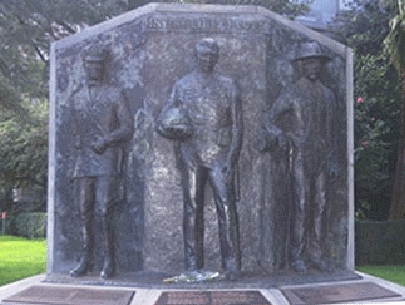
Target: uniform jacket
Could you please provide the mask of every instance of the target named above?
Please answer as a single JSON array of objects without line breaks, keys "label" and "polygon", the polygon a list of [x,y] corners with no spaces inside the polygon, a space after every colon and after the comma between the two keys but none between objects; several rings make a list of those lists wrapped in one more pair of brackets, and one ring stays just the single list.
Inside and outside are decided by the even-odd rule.
[{"label": "uniform jacket", "polygon": [[[123,154],[122,143],[130,139],[133,134],[133,120],[127,103],[119,89],[113,86],[107,85],[101,85],[90,88],[84,85],[73,97],[71,110],[73,111],[74,124],[73,128],[75,161],[73,174],[75,178],[84,177],[111,176],[115,176],[120,174],[122,169],[122,162]],[[96,154],[90,146],[98,137],[102,137],[108,142],[108,148],[101,154]]]},{"label": "uniform jacket", "polygon": [[196,165],[209,167],[222,166],[230,162],[234,164],[237,160],[240,150],[242,138],[242,119],[240,95],[239,90],[235,82],[230,78],[214,73],[212,77],[209,81],[203,80],[198,72],[194,71],[176,82],[173,88],[170,102],[170,106],[182,108],[188,115],[191,119],[193,126],[193,134],[190,138],[186,139],[181,142],[181,155],[183,160]]},{"label": "uniform jacket", "polygon": [[333,143],[334,139],[334,130],[335,128],[333,118],[335,107],[335,98],[333,92],[321,83],[319,80],[311,81],[305,78],[302,78],[294,84],[283,91],[277,99],[267,114],[266,122],[267,124],[266,128],[270,133],[284,136],[290,138],[293,142],[295,149],[299,149],[302,153],[306,152],[316,158],[326,156],[335,148]]}]

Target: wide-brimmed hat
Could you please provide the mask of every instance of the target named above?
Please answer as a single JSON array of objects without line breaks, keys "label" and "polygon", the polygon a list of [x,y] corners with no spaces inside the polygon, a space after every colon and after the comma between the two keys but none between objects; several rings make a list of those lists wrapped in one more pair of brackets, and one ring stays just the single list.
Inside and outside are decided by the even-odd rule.
[{"label": "wide-brimmed hat", "polygon": [[317,58],[323,61],[324,62],[330,61],[331,57],[322,51],[321,47],[318,43],[314,41],[309,41],[311,42],[307,42],[301,43],[297,50],[296,49],[295,58],[292,60],[294,61],[313,58]]}]

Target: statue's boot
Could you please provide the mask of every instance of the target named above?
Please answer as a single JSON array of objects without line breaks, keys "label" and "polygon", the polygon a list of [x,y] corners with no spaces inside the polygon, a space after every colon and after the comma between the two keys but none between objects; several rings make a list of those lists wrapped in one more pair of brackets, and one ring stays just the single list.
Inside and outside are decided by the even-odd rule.
[{"label": "statue's boot", "polygon": [[87,252],[81,257],[79,264],[76,267],[70,271],[70,276],[75,277],[81,276],[85,274],[87,271],[89,267],[89,256]]},{"label": "statue's boot", "polygon": [[[91,207],[91,198],[86,189],[85,194],[85,200],[80,199],[80,216],[83,222],[82,232],[83,242],[83,253],[80,259],[78,266],[71,270],[69,274],[73,277],[83,276],[88,270],[92,269],[93,265],[92,257],[93,249],[92,226],[92,215],[90,212],[89,207]],[[85,179],[87,181],[81,181],[86,183],[90,182]],[[79,182],[79,180],[76,181]]]},{"label": "statue's boot", "polygon": [[100,276],[104,279],[106,279],[112,276],[114,271],[113,264],[113,253],[111,247],[111,240],[110,235],[108,230],[110,226],[106,225],[108,221],[105,221],[104,238],[103,247],[104,245],[104,262],[102,271],[100,272]]},{"label": "statue's boot", "polygon": [[[101,217],[102,221],[103,237],[103,244],[104,262],[102,270],[99,275],[104,279],[106,279],[112,276],[114,272],[113,259],[113,251],[112,247],[113,243],[112,241],[111,226],[111,213],[109,213],[108,208],[102,211],[104,211]],[[105,199],[104,204],[107,207],[112,205],[106,201]]]},{"label": "statue's boot", "polygon": [[110,257],[108,256],[106,256],[104,260],[104,263],[103,268],[100,274],[100,276],[104,279],[106,279],[112,276],[113,274],[113,270],[112,261]]},{"label": "statue's boot", "polygon": [[295,259],[291,264],[295,271],[299,273],[305,273],[307,272],[307,268],[304,261],[301,259]]},{"label": "statue's boot", "polygon": [[238,269],[237,266],[236,259],[232,258],[229,258],[225,260],[226,262],[226,270],[225,275],[227,279],[231,281],[235,281],[239,279],[241,277],[241,273]]}]

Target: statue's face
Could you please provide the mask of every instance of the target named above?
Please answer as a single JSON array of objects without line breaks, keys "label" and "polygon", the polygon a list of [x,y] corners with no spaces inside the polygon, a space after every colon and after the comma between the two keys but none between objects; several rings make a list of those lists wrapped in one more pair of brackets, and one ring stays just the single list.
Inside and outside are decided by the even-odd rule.
[{"label": "statue's face", "polygon": [[312,81],[319,79],[321,71],[322,65],[321,60],[318,58],[308,58],[310,59],[306,59],[302,60],[302,63],[303,73],[306,78]]},{"label": "statue's face", "polygon": [[211,72],[216,64],[218,59],[218,53],[214,49],[204,46],[203,47],[197,48],[196,53],[197,64],[199,65],[200,69],[204,72]]},{"label": "statue's face", "polygon": [[89,81],[94,82],[94,81],[97,82],[102,81],[104,76],[104,67],[103,62],[99,61],[92,61],[86,60],[85,63],[85,69],[89,79]]}]

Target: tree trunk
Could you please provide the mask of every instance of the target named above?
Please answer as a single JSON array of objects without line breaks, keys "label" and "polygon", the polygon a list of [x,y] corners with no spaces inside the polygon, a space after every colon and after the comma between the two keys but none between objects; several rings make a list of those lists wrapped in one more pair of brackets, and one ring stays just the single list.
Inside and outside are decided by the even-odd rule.
[{"label": "tree trunk", "polygon": [[405,218],[405,73],[402,77],[402,101],[400,105],[400,135],[398,147],[398,155],[394,179],[392,199],[391,203],[389,220]]}]

